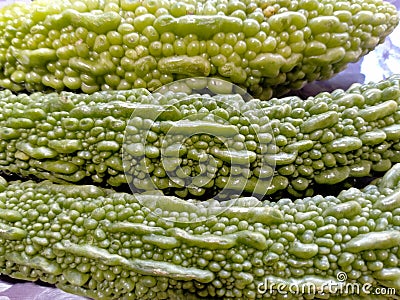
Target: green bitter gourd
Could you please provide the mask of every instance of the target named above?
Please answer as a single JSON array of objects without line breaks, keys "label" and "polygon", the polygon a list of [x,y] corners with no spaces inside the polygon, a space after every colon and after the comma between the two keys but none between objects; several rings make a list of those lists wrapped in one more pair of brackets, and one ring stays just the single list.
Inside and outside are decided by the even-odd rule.
[{"label": "green bitter gourd", "polygon": [[270,99],[274,92],[276,97],[288,90],[301,88],[307,82],[329,78],[376,47],[393,31],[399,20],[395,6],[382,0],[358,1],[304,0],[210,1],[125,0],[117,1],[81,0],[64,1],[38,0],[28,4],[16,3],[0,9],[0,86],[17,91],[23,90],[38,91],[53,89],[60,91],[64,89],[81,90],[89,94],[99,90],[139,88],[144,87],[152,90],[183,77],[203,76],[222,77],[249,89],[254,96],[261,99]]},{"label": "green bitter gourd", "polygon": [[[335,285],[337,293],[344,292],[340,284],[350,284],[355,292],[361,297],[373,297],[376,288],[385,289],[389,297],[398,295],[400,288],[400,164],[395,164],[380,181],[361,190],[354,188],[344,190],[336,197],[315,196],[296,200],[282,199],[277,202],[260,201],[253,197],[239,198],[225,202],[184,200],[170,196],[120,193],[88,185],[59,185],[46,181],[38,184],[32,181],[8,182],[1,178],[0,191],[0,273],[19,279],[35,281],[39,279],[51,283],[68,292],[87,296],[94,299],[253,299],[311,299],[319,296],[311,291],[309,296],[290,293],[289,286],[297,287],[297,292],[307,285],[317,289]],[[333,299],[345,296],[332,294],[323,289]],[[354,290],[354,286],[363,286],[367,288]]]},{"label": "green bitter gourd", "polygon": [[92,183],[106,183],[110,186],[119,186],[128,182],[135,191],[159,190],[182,197],[202,197],[219,195],[221,199],[246,192],[255,195],[271,195],[286,188],[293,196],[312,195],[314,184],[336,184],[351,178],[370,176],[372,172],[386,172],[393,163],[400,161],[400,120],[399,106],[400,96],[399,75],[383,81],[364,85],[356,84],[346,91],[339,90],[303,100],[297,97],[290,97],[265,101],[256,100],[244,101],[240,95],[204,95],[170,91],[164,94],[151,94],[143,89],[124,91],[102,91],[90,95],[67,92],[45,94],[39,93],[15,95],[8,90],[0,91],[0,170],[57,182]]}]

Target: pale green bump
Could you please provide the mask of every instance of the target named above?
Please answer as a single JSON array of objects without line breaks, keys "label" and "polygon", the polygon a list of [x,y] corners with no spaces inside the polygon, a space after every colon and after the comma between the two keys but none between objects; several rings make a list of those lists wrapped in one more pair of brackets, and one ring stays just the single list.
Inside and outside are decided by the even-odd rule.
[{"label": "pale green bump", "polygon": [[395,230],[386,230],[388,231],[374,232],[370,232],[365,234],[361,234],[355,237],[345,244],[344,247],[345,250],[352,253],[356,253],[367,250],[384,249],[388,249],[396,247],[400,244],[400,232]]},{"label": "pale green bump", "polygon": [[338,167],[331,169],[327,169],[322,171],[314,176],[315,181],[319,184],[335,184],[341,182],[345,180],[349,177],[350,172],[350,168],[348,166],[344,166],[342,167]]},{"label": "pale green bump", "polygon": [[319,247],[315,244],[305,244],[298,241],[296,241],[289,246],[288,253],[289,253],[299,258],[304,259],[309,259],[317,255]]},{"label": "pale green bump", "polygon": [[74,269],[67,269],[63,271],[63,274],[66,280],[73,285],[78,286],[82,286],[89,280],[90,276],[89,274],[82,273]]},{"label": "pale green bump", "polygon": [[306,133],[310,133],[316,130],[320,129],[329,128],[336,124],[339,120],[339,116],[337,112],[333,111],[330,111],[325,113],[313,116],[308,119],[300,126],[301,132]]},{"label": "pale green bump", "polygon": [[400,124],[395,124],[382,128],[383,132],[384,131],[386,135],[386,139],[391,141],[395,141],[400,139]]},{"label": "pale green bump", "polygon": [[0,238],[7,240],[20,240],[24,239],[27,235],[27,232],[24,230],[17,227],[8,226],[8,225],[0,223]]},{"label": "pale green bump", "polygon": [[351,152],[352,151],[357,150],[362,147],[363,143],[360,139],[356,137],[345,136],[334,140],[328,144],[326,146],[327,150],[332,153],[336,152],[343,153]]},{"label": "pale green bump", "polygon": [[60,140],[50,140],[48,143],[48,147],[53,149],[59,153],[63,153],[68,154],[72,153],[76,151],[83,150],[83,148],[81,140],[71,139],[64,139]]},{"label": "pale green bump", "polygon": [[350,201],[342,203],[332,206],[328,207],[322,214],[322,216],[332,216],[336,218],[337,219],[345,218],[350,219],[355,216],[361,214],[362,209],[360,204],[356,201]]},{"label": "pale green bump", "polygon": [[288,165],[294,163],[298,155],[297,152],[285,153],[287,152],[280,152],[276,154],[272,154],[264,155],[263,157],[266,163],[272,165]]},{"label": "pale green bump", "polygon": [[372,106],[359,110],[358,115],[358,116],[362,117],[365,121],[370,122],[377,120],[382,119],[387,116],[394,114],[397,110],[398,106],[397,102],[393,100],[388,100],[373,106]]},{"label": "pale green bump", "polygon": [[380,130],[375,130],[373,131],[367,132],[361,135],[360,138],[363,144],[368,145],[375,145],[379,144],[383,142],[387,139],[386,133],[384,131]]},{"label": "pale green bump", "polygon": [[0,208],[0,219],[2,219],[9,222],[15,222],[19,221],[23,218],[22,214],[18,211],[17,210],[5,209]]}]

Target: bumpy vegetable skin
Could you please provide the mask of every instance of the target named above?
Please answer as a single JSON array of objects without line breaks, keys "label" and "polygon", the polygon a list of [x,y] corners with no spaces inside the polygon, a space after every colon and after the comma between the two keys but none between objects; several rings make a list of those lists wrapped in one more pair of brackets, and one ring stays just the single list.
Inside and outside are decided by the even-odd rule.
[{"label": "bumpy vegetable skin", "polygon": [[136,0],[107,1],[91,0],[73,1],[57,0],[38,0],[28,4],[14,4],[0,9],[0,86],[18,91],[22,89],[41,91],[46,88],[60,91],[65,88],[91,93],[100,90],[137,88],[144,87],[152,90],[182,77],[203,76],[222,77],[249,89],[257,98],[267,99],[291,89],[301,88],[306,82],[327,79],[372,50],[391,33],[399,21],[396,9],[393,5],[381,0],[350,0],[346,1],[318,0],[259,0],[255,1],[223,0],[198,1]]},{"label": "bumpy vegetable skin", "polygon": [[89,95],[66,92],[46,94],[39,93],[14,95],[8,90],[0,91],[0,170],[57,182],[90,183],[106,183],[111,186],[119,186],[128,182],[135,191],[159,190],[182,197],[202,197],[218,195],[222,199],[247,192],[256,195],[271,195],[285,189],[295,196],[313,195],[313,184],[337,184],[349,178],[370,176],[372,172],[386,172],[393,163],[400,161],[400,127],[399,122],[400,76],[392,76],[389,80],[363,85],[354,85],[347,91],[339,90],[303,100],[295,96],[267,101],[253,100],[245,102],[240,95],[189,95],[170,91],[163,94],[151,94],[143,89],[124,91],[104,91]]},{"label": "bumpy vegetable skin", "polygon": [[7,183],[2,177],[0,199],[0,273],[16,278],[33,281],[41,279],[69,292],[84,295],[95,299],[281,299],[276,291],[263,293],[261,286],[267,279],[271,287],[276,283],[296,284],[314,283],[318,288],[329,282],[338,283],[337,274],[343,271],[347,276],[347,284],[369,284],[370,289],[360,291],[363,297],[375,287],[400,289],[400,197],[400,163],[387,172],[380,182],[360,190],[353,188],[341,192],[339,196],[317,196],[296,200],[282,199],[277,202],[261,202],[254,197],[240,198],[227,202],[198,202],[169,196],[119,193],[93,186],[75,185],[57,185],[50,182],[19,181]]}]

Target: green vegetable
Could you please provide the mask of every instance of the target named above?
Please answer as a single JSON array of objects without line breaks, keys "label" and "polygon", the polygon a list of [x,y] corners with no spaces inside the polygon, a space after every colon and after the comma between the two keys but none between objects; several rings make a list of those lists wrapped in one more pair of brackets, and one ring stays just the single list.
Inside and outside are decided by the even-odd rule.
[{"label": "green vegetable", "polygon": [[[334,285],[341,291],[340,284],[358,286],[357,296],[371,298],[376,288],[386,289],[387,297],[400,290],[399,255],[400,231],[400,203],[397,199],[400,188],[400,164],[396,164],[379,180],[361,190],[354,188],[344,190],[336,197],[314,196],[296,200],[282,199],[277,202],[260,201],[252,197],[243,197],[224,202],[188,200],[158,194],[127,194],[88,185],[59,185],[49,182],[18,181],[7,182],[1,177],[0,208],[0,273],[15,278],[33,281],[40,279],[68,292],[96,299],[212,299],[281,299],[282,290],[295,297],[291,292],[309,287],[320,288]],[[328,294],[335,300],[341,294]]]},{"label": "green vegetable", "polygon": [[75,90],[91,93],[101,90],[125,90],[133,88],[146,88],[152,91],[166,84],[182,78],[204,76],[224,78],[247,89],[256,97],[264,100],[301,87],[307,82],[329,78],[344,69],[348,64],[356,61],[380,44],[397,26],[399,19],[395,6],[382,0],[369,0],[361,2],[357,0],[335,1],[325,0],[229,1],[123,0],[119,1],[79,0],[37,0],[27,4],[15,3],[0,9],[0,87],[16,91]]},{"label": "green vegetable", "polygon": [[[315,184],[334,184],[343,182],[350,178],[370,176],[373,172],[385,172],[395,163],[400,161],[400,129],[399,124],[400,77],[395,75],[385,81],[363,85],[354,85],[347,91],[339,90],[303,100],[295,96],[267,101],[254,100],[244,101],[244,96],[228,94],[223,95],[187,94],[175,89],[161,94],[151,94],[144,89],[121,91],[102,91],[90,95],[67,92],[45,94],[41,93],[13,95],[9,90],[0,91],[0,170],[61,183],[69,182],[78,183],[88,182],[118,186],[128,183],[134,191],[147,191],[158,190],[183,197],[197,197],[218,196],[220,200],[245,193],[261,196],[268,195],[280,196],[279,191],[285,191],[294,196],[313,195]],[[179,82],[179,89],[187,91],[194,81]],[[218,85],[208,79],[211,88]],[[371,116],[376,109],[377,113],[374,120]],[[219,89],[228,89],[220,84]],[[197,84],[198,91],[200,87],[201,80]],[[26,126],[30,122],[35,126]]]}]

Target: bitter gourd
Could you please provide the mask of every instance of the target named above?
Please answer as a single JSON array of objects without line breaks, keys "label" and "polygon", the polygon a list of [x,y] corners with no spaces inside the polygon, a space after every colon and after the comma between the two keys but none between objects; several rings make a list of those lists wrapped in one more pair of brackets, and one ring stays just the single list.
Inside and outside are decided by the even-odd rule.
[{"label": "bitter gourd", "polygon": [[265,99],[303,86],[306,82],[329,78],[376,47],[398,25],[399,19],[395,6],[382,0],[348,0],[344,1],[322,0],[259,0],[255,1],[223,0],[196,1],[138,0],[105,1],[93,0],[37,0],[27,4],[15,3],[0,10],[0,87],[17,90],[41,91],[45,88],[58,90],[69,89],[92,93],[99,90],[139,88],[144,87],[152,90],[182,77],[201,76],[222,77],[249,89],[256,98]]},{"label": "bitter gourd", "polygon": [[[323,93],[305,100],[292,97],[262,101],[254,99],[246,102],[241,95],[203,95],[169,91],[164,94],[151,94],[145,89],[97,92],[91,95],[67,92],[46,94],[40,93],[14,95],[8,90],[0,91],[0,170],[57,182],[92,183],[106,183],[113,186],[129,183],[135,191],[159,190],[182,197],[198,197],[217,196],[222,200],[245,192],[255,195],[272,195],[286,188],[293,196],[313,195],[313,184],[337,184],[349,178],[370,176],[372,172],[386,172],[394,162],[400,162],[400,77],[395,75],[388,79],[377,83],[353,85],[348,91],[337,90],[332,93]],[[199,88],[201,80],[195,82]]]},{"label": "bitter gourd", "polygon": [[[321,296],[325,299],[338,293],[359,293],[360,297],[373,297],[377,287],[395,297],[400,291],[400,164],[395,164],[380,181],[361,190],[354,188],[342,191],[338,196],[317,196],[294,200],[282,199],[277,202],[260,201],[252,197],[234,199],[226,202],[184,200],[170,196],[120,193],[88,185],[58,185],[47,181],[36,183],[32,181],[8,182],[0,178],[0,273],[16,278],[34,281],[39,279],[51,283],[68,292],[87,296],[94,299],[272,299],[310,299]],[[315,290],[309,290],[310,295],[295,295],[290,292],[301,292],[306,285]],[[315,294],[316,288],[327,295]]]}]

